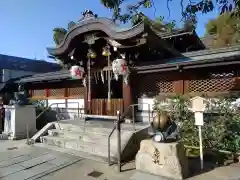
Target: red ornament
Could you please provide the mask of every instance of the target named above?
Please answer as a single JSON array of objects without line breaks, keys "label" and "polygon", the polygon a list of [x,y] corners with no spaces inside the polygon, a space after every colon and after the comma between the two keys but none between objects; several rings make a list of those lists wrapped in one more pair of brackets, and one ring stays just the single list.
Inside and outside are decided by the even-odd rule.
[{"label": "red ornament", "polygon": [[80,69],[75,69],[75,76],[82,77],[82,71],[81,73]]},{"label": "red ornament", "polygon": [[121,65],[122,67],[122,71],[124,74],[127,70],[127,66],[126,63],[125,63]]}]

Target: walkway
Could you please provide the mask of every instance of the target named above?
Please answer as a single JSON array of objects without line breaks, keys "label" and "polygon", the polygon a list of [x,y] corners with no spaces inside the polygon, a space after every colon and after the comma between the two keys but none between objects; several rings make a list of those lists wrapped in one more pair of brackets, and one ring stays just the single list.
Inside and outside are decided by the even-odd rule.
[{"label": "walkway", "polygon": [[81,158],[49,150],[24,145],[26,141],[15,141],[17,142],[8,141],[2,142],[1,140],[0,144],[1,148],[0,149],[0,180],[25,180],[27,179],[32,180],[41,177],[75,163],[81,160]]},{"label": "walkway", "polygon": [[[136,172],[134,162],[123,165],[123,172],[119,173],[116,172],[116,166],[112,166],[110,167],[106,164],[63,153],[39,147],[34,147],[25,145],[26,140],[22,141],[0,141],[0,180],[32,180],[36,179],[45,180],[116,180],[167,180],[164,178],[157,177],[139,172]],[[235,164],[235,165],[217,168],[202,174],[190,178],[187,180],[240,180],[240,164]]]}]

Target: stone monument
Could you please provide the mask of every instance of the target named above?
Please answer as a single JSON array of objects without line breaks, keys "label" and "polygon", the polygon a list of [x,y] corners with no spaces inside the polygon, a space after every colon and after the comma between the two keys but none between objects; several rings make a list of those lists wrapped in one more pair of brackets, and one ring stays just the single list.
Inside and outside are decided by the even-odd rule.
[{"label": "stone monument", "polygon": [[7,135],[9,139],[13,140],[27,138],[28,135],[32,135],[36,133],[36,111],[34,106],[33,105],[29,105],[29,102],[23,89],[20,85],[18,90],[19,91],[14,93],[14,98],[11,99],[9,105],[4,106],[5,110],[4,127],[4,131],[3,133]]},{"label": "stone monument", "polygon": [[144,172],[163,177],[174,179],[183,179],[187,177],[189,173],[188,167],[188,163],[183,144],[181,142],[161,143],[156,142],[151,139],[149,140],[144,140],[141,142],[140,149],[138,152],[136,156],[136,169],[140,171]]},{"label": "stone monument", "polygon": [[166,112],[164,113],[162,112],[157,115],[151,124],[154,132],[153,138],[151,139],[141,141],[140,149],[136,156],[136,168],[137,170],[164,177],[174,179],[183,179],[187,177],[189,172],[188,169],[188,163],[183,144],[180,140],[180,136],[179,129],[175,122],[170,120]]}]

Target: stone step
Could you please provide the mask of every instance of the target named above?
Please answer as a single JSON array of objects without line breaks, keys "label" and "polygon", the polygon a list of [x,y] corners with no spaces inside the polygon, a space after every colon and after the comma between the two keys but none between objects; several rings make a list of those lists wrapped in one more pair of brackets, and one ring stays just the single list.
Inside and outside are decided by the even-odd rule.
[{"label": "stone step", "polygon": [[[115,124],[114,123],[104,122],[100,122],[102,123],[87,121],[86,123],[79,121],[74,121],[71,123],[66,123],[64,121],[60,121],[60,122],[54,122],[56,129],[69,130],[69,131],[84,132],[91,132],[96,133],[109,134],[112,130]],[[126,123],[122,123],[121,126],[121,130],[127,131],[130,132],[134,132],[135,130],[139,130],[144,128],[145,127],[141,124],[137,125],[136,123],[135,125]]]},{"label": "stone step", "polygon": [[[64,138],[71,139],[80,140],[85,142],[89,142],[96,143],[106,146],[108,146],[108,136],[110,135],[102,134],[98,134],[90,132],[84,132],[84,133],[68,131],[55,129],[50,129],[52,130],[48,130],[48,135],[51,136]],[[130,138],[132,135],[132,133],[125,131],[121,131],[121,142],[122,148]],[[115,130],[110,139],[110,143],[111,147],[117,147],[117,133]]]},{"label": "stone step", "polygon": [[[73,149],[73,150],[85,152],[87,153],[105,157],[108,157],[108,147],[103,145],[100,145],[96,143],[90,142],[86,142],[79,140],[69,139],[60,137],[48,136],[42,136],[41,138],[41,142],[46,144],[63,148]],[[111,148],[110,153],[111,151],[111,156],[116,156],[116,153],[117,149],[115,148]]]},{"label": "stone step", "polygon": [[[38,143],[34,144],[34,146],[44,148],[55,151],[68,154],[71,155],[78,156],[76,157],[81,157],[85,159],[88,159],[97,161],[105,163],[109,162],[108,161],[108,157],[99,156],[85,152],[73,150],[73,149],[66,148],[62,148],[57,146],[54,146],[42,143]],[[111,163],[116,163],[116,158],[112,157],[110,157]]]},{"label": "stone step", "polygon": [[56,130],[57,129],[63,130],[67,131],[78,132],[82,133],[89,132],[97,134],[104,134],[109,135],[112,130],[113,126],[113,124],[111,128],[98,127],[91,125],[85,124],[87,125],[82,124],[78,125],[61,123],[55,123]]}]

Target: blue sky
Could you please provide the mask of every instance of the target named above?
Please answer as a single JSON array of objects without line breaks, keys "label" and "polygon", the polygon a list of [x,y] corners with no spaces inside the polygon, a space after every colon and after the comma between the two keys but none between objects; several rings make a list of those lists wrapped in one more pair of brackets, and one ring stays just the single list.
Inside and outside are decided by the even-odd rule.
[{"label": "blue sky", "polygon": [[[48,60],[47,57],[46,47],[54,46],[52,35],[52,29],[55,27],[62,27],[66,28],[69,21],[76,21],[80,19],[82,10],[91,9],[92,11],[100,16],[107,17],[111,17],[111,12],[103,7],[100,3],[100,0],[0,0],[0,54],[4,54],[22,57]],[[180,0],[173,0],[170,4],[171,13],[169,18],[166,6],[166,0],[155,0],[155,6],[157,10],[155,14],[155,17],[161,16],[165,16],[165,20],[175,20],[180,23],[181,15]],[[200,36],[204,35],[205,29],[205,25],[209,19],[213,19],[218,14],[217,10],[206,15],[202,14],[198,14],[198,23],[197,32]],[[144,10],[144,13],[154,19],[154,12],[153,9]],[[133,0],[128,0],[128,2],[137,2]]]}]

